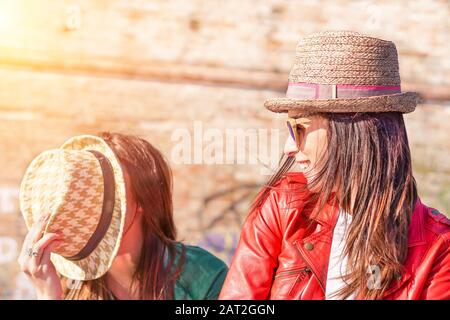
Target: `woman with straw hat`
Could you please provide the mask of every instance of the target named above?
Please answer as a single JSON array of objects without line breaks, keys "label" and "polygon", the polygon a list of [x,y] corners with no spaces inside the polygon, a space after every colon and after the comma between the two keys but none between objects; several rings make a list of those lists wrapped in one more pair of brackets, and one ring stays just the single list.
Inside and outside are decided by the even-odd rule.
[{"label": "woman with straw hat", "polygon": [[99,137],[86,135],[71,138],[61,148],[44,152],[34,159],[28,168],[21,184],[20,204],[26,223],[30,230],[26,237],[19,259],[21,269],[28,275],[35,286],[39,299],[216,299],[228,269],[223,262],[206,251],[197,247],[184,245],[175,241],[176,233],[172,211],[172,178],[170,169],[160,152],[148,142],[137,137],[113,133],[103,133]]},{"label": "woman with straw hat", "polygon": [[286,97],[270,99],[264,104],[270,111],[287,114],[288,137],[285,146],[285,160],[280,169],[259,193],[244,224],[239,244],[220,295],[220,299],[450,299],[450,221],[440,212],[423,204],[419,198],[412,171],[410,151],[402,113],[413,112],[419,99],[415,92],[401,92],[397,51],[394,43],[353,32],[325,32],[307,36],[299,42],[290,75]]}]

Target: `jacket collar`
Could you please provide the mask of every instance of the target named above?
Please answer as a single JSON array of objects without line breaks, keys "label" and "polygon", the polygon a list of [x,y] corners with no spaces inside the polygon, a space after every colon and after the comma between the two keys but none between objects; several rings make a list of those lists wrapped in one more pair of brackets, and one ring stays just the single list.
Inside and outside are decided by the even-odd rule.
[{"label": "jacket collar", "polygon": [[424,223],[425,217],[427,213],[428,208],[421,202],[420,198],[417,198],[416,204],[411,219],[408,236],[408,247],[426,244],[424,232]]},{"label": "jacket collar", "polygon": [[[424,222],[427,212],[428,208],[424,205],[422,203],[418,197],[416,202],[415,207],[412,214],[408,234],[408,247],[411,247],[426,244],[424,232]],[[339,206],[333,206],[329,200],[323,211],[319,216],[310,218],[316,221],[320,224],[324,226],[330,226],[333,230],[338,219],[339,213]]]},{"label": "jacket collar", "polygon": [[[339,209],[338,205],[334,204],[333,203],[335,196],[333,192],[332,194],[326,203],[324,209],[318,214],[312,214],[311,209],[313,207],[313,203],[304,208],[302,214],[312,220],[324,226],[330,227],[334,227],[337,220]],[[286,174],[286,178],[287,182],[290,187],[294,187],[297,185],[306,185],[307,180],[302,172],[291,172]],[[313,194],[307,189],[306,194],[304,193],[293,195],[293,199],[290,201],[294,202],[301,199],[303,201],[308,198]]]},{"label": "jacket collar", "polygon": [[[421,201],[418,197],[411,218],[408,237],[408,247],[410,247],[425,244],[424,226],[423,226],[425,217],[428,209]],[[335,195],[333,194],[327,202],[323,211],[318,215],[312,215],[307,211],[302,213],[323,226],[331,227],[333,229],[337,221],[339,213],[339,206],[333,203]],[[291,172],[286,175],[286,178],[289,184],[306,184],[307,181],[303,173],[299,172]]]}]

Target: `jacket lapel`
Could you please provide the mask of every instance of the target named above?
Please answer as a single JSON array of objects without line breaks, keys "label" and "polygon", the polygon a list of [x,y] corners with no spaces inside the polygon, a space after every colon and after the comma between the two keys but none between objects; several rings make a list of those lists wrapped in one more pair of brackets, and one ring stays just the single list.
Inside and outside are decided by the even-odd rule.
[{"label": "jacket lapel", "polygon": [[[412,215],[408,233],[408,251],[412,247],[426,244],[424,232],[424,220],[427,213],[428,208],[422,204],[421,200],[418,198]],[[411,277],[411,270],[405,267],[401,275],[391,283],[391,285],[384,295],[386,297],[402,287]]]},{"label": "jacket lapel", "polygon": [[408,238],[408,247],[426,244],[423,225],[425,217],[427,213],[427,207],[423,205],[419,198],[418,198],[412,215],[409,229]]},{"label": "jacket lapel", "polygon": [[319,216],[314,218],[313,219],[316,224],[315,230],[308,236],[295,241],[295,246],[304,260],[310,267],[319,284],[323,291],[323,295],[325,295],[326,283],[328,267],[333,231],[337,221],[339,212],[339,207],[333,206],[328,202]]},{"label": "jacket lapel", "polygon": [[[295,241],[295,245],[301,256],[310,267],[325,295],[329,258],[333,233],[339,214],[339,207],[331,205],[329,201],[319,216],[315,217],[311,217],[316,224],[316,229],[308,236]],[[424,232],[423,224],[427,208],[421,202],[418,198],[411,219],[408,238],[408,247],[426,244],[423,232]],[[402,286],[411,276],[409,271],[405,270],[392,284],[392,285],[386,293],[386,296]]]}]

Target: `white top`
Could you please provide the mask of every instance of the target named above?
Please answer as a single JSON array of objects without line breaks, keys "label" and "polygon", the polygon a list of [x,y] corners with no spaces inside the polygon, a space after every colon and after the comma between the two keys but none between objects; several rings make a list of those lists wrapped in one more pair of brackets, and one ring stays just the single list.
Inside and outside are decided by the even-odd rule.
[{"label": "white top", "polygon": [[[352,218],[350,214],[345,211],[341,208],[339,211],[339,217],[334,229],[331,247],[327,278],[326,287],[326,293],[325,300],[338,300],[339,298],[335,295],[339,290],[345,286],[345,283],[341,277],[346,273],[347,257],[342,257],[343,249],[344,249],[346,232],[350,223]],[[354,294],[346,299],[349,300],[354,300]]]}]

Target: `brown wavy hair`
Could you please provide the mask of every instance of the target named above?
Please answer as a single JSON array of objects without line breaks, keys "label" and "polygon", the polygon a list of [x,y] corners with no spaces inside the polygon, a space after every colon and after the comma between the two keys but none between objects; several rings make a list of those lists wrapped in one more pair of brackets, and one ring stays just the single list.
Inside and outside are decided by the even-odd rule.
[{"label": "brown wavy hair", "polygon": [[[161,153],[147,141],[136,136],[107,132],[103,132],[98,135],[109,145],[128,174],[134,198],[143,211],[143,227],[144,240],[138,265],[133,277],[131,288],[137,287],[139,299],[148,299],[155,300],[172,299],[174,285],[181,272],[185,258],[185,251],[183,245],[181,252],[176,246],[176,229],[173,217],[172,190],[173,183],[171,169]],[[98,279],[82,282],[78,290],[69,290],[63,281],[64,298],[69,299],[111,299],[111,294],[107,289],[104,276]],[[166,251],[168,255],[168,262],[163,261]]]},{"label": "brown wavy hair", "polygon": [[[418,197],[416,183],[412,173],[412,163],[407,135],[402,113],[388,112],[386,113],[322,113],[308,116],[318,116],[328,119],[327,148],[318,162],[319,173],[308,184],[308,188],[321,191],[310,196],[306,202],[314,207],[313,214],[319,215],[328,199],[335,199],[338,205],[352,215],[352,221],[349,225],[343,253],[348,257],[347,274],[344,278],[346,285],[337,295],[341,298],[346,298],[355,293],[358,299],[382,299],[392,280],[402,272],[402,267],[407,255],[408,232],[412,213]],[[262,204],[273,187],[292,167],[295,162],[295,158],[282,156],[280,169],[270,178],[266,185],[259,193],[252,204],[251,213]],[[372,266],[379,266],[379,288],[369,288],[368,279],[371,275]]]}]

